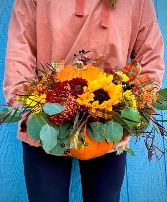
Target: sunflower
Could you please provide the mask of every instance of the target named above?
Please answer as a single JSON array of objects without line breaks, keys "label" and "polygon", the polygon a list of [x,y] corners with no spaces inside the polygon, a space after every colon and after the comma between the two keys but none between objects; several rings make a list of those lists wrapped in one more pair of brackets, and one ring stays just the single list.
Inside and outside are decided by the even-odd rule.
[{"label": "sunflower", "polygon": [[96,110],[100,109],[110,111],[112,111],[112,106],[121,102],[123,93],[122,85],[116,85],[112,82],[113,80],[113,75],[111,75],[107,76],[106,73],[100,73],[96,79],[97,80],[89,81],[88,82],[88,86],[86,86],[83,88],[84,92],[82,95],[78,95],[78,97],[77,102],[81,105],[83,105],[89,108],[90,110],[90,112],[96,113]]}]

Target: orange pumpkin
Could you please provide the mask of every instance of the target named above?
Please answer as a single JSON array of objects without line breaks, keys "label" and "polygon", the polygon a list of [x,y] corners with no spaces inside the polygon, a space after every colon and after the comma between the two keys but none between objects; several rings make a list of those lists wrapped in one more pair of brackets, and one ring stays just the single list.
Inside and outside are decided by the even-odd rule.
[{"label": "orange pumpkin", "polygon": [[[67,155],[75,157],[81,160],[87,160],[89,159],[98,157],[103,155],[112,148],[113,148],[113,144],[112,142],[108,142],[108,144],[105,140],[101,142],[98,142],[90,138],[85,128],[83,133],[85,137],[85,141],[89,143],[89,145],[88,146],[84,146],[79,150],[78,150],[74,148],[70,149],[70,153],[68,154]],[[102,71],[100,68],[94,66],[86,65],[84,66],[82,62],[80,61],[79,61],[73,66],[68,66],[64,68],[61,72],[57,73],[56,78],[59,81],[72,80],[70,79],[77,78],[75,77],[81,78],[81,77],[86,80],[95,80],[97,77]]]},{"label": "orange pumpkin", "polygon": [[91,80],[91,81],[97,78],[97,76],[103,71],[99,68],[94,66],[86,65],[82,65],[84,64],[80,61],[79,61],[75,64],[77,65],[71,66],[66,66],[63,70],[58,73],[57,72],[56,78],[60,81],[70,80],[77,77],[79,78],[83,77],[82,78],[87,80]]},{"label": "orange pumpkin", "polygon": [[88,146],[84,146],[79,150],[78,150],[75,148],[70,149],[70,153],[66,154],[69,156],[75,157],[81,160],[87,160],[98,157],[103,155],[108,151],[113,148],[113,145],[115,145],[111,142],[106,142],[105,140],[101,142],[94,141],[94,140],[90,138],[86,130],[86,127],[85,127],[83,132],[85,139],[85,141],[89,143],[89,145]]}]

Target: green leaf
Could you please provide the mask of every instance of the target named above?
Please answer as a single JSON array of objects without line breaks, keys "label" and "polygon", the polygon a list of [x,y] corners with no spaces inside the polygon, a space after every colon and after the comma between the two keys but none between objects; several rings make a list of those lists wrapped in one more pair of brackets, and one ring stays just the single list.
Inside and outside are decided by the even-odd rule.
[{"label": "green leaf", "polygon": [[157,92],[159,95],[159,96],[158,100],[154,103],[152,104],[156,109],[161,110],[167,110],[167,88],[163,89]]},{"label": "green leaf", "polygon": [[150,125],[153,125],[149,122],[151,121],[150,117],[150,113],[151,112],[147,111],[143,113],[141,113],[141,114],[140,120],[141,118],[140,122],[142,123],[132,129],[132,131],[135,136],[139,136],[143,134]]},{"label": "green leaf", "polygon": [[157,92],[157,93],[166,99],[167,99],[167,88],[163,89],[162,89]]},{"label": "green leaf", "polygon": [[167,100],[161,97],[162,98],[160,98],[154,103],[152,103],[153,107],[159,110],[167,110]]},{"label": "green leaf", "polygon": [[115,122],[119,123],[123,126],[128,126],[124,119],[117,113],[116,113],[112,116],[112,120]]},{"label": "green leaf", "polygon": [[102,128],[104,124],[100,122],[91,122],[90,125],[91,128],[87,127],[89,128],[87,128],[88,134],[93,140],[100,142],[104,140],[105,138],[104,136],[103,138],[102,132]]},{"label": "green leaf", "polygon": [[42,128],[40,132],[40,138],[42,142],[42,145],[45,150],[49,152],[51,150],[56,146],[57,142],[57,137],[59,132],[58,127],[54,127],[54,128],[47,124],[45,124]]},{"label": "green leaf", "polygon": [[131,135],[139,136],[143,134],[144,132],[148,127],[150,125],[148,121],[150,119],[145,119],[148,117],[149,116],[145,115],[146,118],[143,118],[145,117],[141,116],[141,124],[135,127],[131,128]]},{"label": "green leaf", "polygon": [[126,108],[121,111],[121,116],[124,120],[126,123],[130,128],[136,126],[140,123],[140,115],[138,111],[139,110],[135,110],[129,107],[130,108]]},{"label": "green leaf", "polygon": [[20,109],[22,108],[13,108],[11,111],[10,117],[9,115],[7,118],[6,120],[5,118],[5,122],[10,123],[17,122],[21,120],[22,118]]},{"label": "green leaf", "polygon": [[[59,155],[63,154],[65,150],[66,150],[70,140],[69,137],[65,137],[67,138],[59,139],[58,137],[57,141],[57,145],[51,150],[50,149],[50,154],[55,155]],[[63,143],[65,147],[62,147],[62,145]]]},{"label": "green leaf", "polygon": [[126,151],[133,156],[135,156],[135,155],[134,151],[130,148],[126,148]]},{"label": "green leaf", "polygon": [[32,137],[37,140],[40,140],[40,132],[42,128],[46,123],[49,124],[49,120],[47,118],[46,114],[42,113],[37,114],[33,115],[29,121],[28,120],[27,127],[27,133]]},{"label": "green leaf", "polygon": [[55,103],[46,103],[45,105],[44,103],[43,110],[44,112],[49,115],[54,115],[59,113],[65,110],[65,106],[64,108],[62,105]]},{"label": "green leaf", "polygon": [[69,122],[65,122],[64,124],[58,126],[59,130],[59,136],[57,137],[61,138],[64,138],[70,135],[70,123]]},{"label": "green leaf", "polygon": [[19,107],[15,108],[11,107],[8,107],[9,111],[11,111],[11,115],[12,115],[16,112],[14,111],[17,111],[17,113],[22,113],[20,112],[24,111],[25,108],[23,107]]},{"label": "green leaf", "polygon": [[132,132],[131,133],[132,129],[133,128],[130,128],[122,117],[117,113],[115,113],[112,117],[112,119],[113,121],[118,123],[123,127],[124,133],[125,134],[130,135]]},{"label": "green leaf", "polygon": [[103,135],[107,141],[114,142],[118,142],[122,139],[123,133],[123,127],[118,123],[112,121],[108,121],[110,122],[105,123],[103,127],[103,132],[102,130]]},{"label": "green leaf", "polygon": [[22,116],[20,114],[21,110],[20,112],[20,108],[14,108],[8,107],[10,108],[4,108],[4,109],[0,111],[0,119],[2,120],[2,124],[4,121],[4,123],[8,123],[19,122],[17,121],[21,120]]},{"label": "green leaf", "polygon": [[9,108],[4,108],[4,109],[0,111],[0,118],[2,118],[6,116],[6,114],[10,112]]}]

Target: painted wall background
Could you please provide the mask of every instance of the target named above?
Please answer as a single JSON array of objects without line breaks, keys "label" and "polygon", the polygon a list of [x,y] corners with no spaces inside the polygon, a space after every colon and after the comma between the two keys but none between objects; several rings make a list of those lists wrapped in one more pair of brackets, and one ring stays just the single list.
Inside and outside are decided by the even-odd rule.
[{"label": "painted wall background", "polygon": [[[159,162],[154,158],[150,163],[147,158],[147,153],[145,149],[142,145],[142,143],[135,144],[135,140],[131,140],[130,146],[134,149],[137,157],[132,157],[128,155],[126,168],[126,172],[121,193],[121,202],[167,202],[167,154],[163,156]],[[7,126],[6,125],[0,126],[0,202],[28,202],[23,172],[22,151],[21,142],[16,138],[17,124],[11,124]],[[11,12],[14,0],[0,0],[0,103],[5,103],[3,96],[2,89],[6,45],[7,41],[7,33],[9,22]],[[167,25],[166,21],[167,15],[167,0],[154,0],[154,3],[158,19],[164,39],[165,47],[165,63],[167,66]],[[70,196],[70,202],[82,202],[81,192],[81,188],[79,170],[77,160],[74,159],[71,179]],[[162,139],[158,139],[159,143],[163,148],[167,147],[167,143]],[[164,76],[163,87],[167,87],[167,71]],[[163,119],[167,119],[167,113],[163,115]],[[167,129],[167,124],[165,126]]]}]

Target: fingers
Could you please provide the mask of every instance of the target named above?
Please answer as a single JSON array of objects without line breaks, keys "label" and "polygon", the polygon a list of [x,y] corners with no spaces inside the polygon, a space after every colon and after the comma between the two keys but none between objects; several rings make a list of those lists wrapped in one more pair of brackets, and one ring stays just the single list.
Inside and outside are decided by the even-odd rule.
[{"label": "fingers", "polygon": [[107,152],[105,153],[109,153],[116,152],[116,150],[114,149],[112,149]]},{"label": "fingers", "polygon": [[124,136],[120,142],[113,148],[106,153],[110,153],[118,151],[120,149],[125,149],[129,147],[130,136]]},{"label": "fingers", "polygon": [[121,140],[123,141],[121,141],[114,147],[115,149],[116,150],[124,148],[129,147],[129,141]]}]

